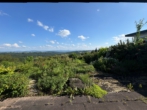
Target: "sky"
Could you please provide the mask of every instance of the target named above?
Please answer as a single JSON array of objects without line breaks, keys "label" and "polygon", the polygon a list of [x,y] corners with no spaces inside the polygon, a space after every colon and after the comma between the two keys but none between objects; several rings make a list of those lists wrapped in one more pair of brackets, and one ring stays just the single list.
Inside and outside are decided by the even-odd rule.
[{"label": "sky", "polygon": [[[144,18],[144,22],[147,21],[147,3],[87,3],[67,3],[62,3],[0,3],[0,51],[25,51],[36,50],[41,51],[64,50],[93,50],[97,48],[104,47],[108,47],[117,44],[119,40],[126,41],[125,34],[136,32],[136,26],[135,21],[140,22],[138,21]],[[147,23],[142,29],[142,30],[147,29]],[[133,38],[128,38],[131,40]]]}]

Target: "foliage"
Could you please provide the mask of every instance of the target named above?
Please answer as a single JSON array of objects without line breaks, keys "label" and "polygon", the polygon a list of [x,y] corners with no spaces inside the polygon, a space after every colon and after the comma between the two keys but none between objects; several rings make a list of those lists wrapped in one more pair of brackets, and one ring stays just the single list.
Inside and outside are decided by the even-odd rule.
[{"label": "foliage", "polygon": [[105,48],[101,47],[101,49],[100,47],[98,51],[97,48],[94,50],[90,52],[92,53],[88,53],[84,55],[83,56],[83,57],[86,63],[90,64],[92,62],[96,60],[102,56],[105,57],[108,50],[108,49],[106,46]]},{"label": "foliage", "polygon": [[101,56],[105,57],[108,50],[108,48],[107,47],[103,48],[105,47],[101,47],[98,51],[98,58],[102,57]]},{"label": "foliage", "polygon": [[19,74],[15,73],[17,74],[9,75],[1,75],[0,78],[0,95],[6,97],[10,97],[23,96],[27,95],[28,91],[28,82],[29,82],[27,77],[25,75]]},{"label": "foliage", "polygon": [[99,70],[106,72],[111,72],[111,68],[118,62],[118,60],[113,58],[106,58],[100,57],[97,61],[96,60],[94,64],[93,64],[96,69]]},{"label": "foliage", "polygon": [[107,92],[99,87],[98,85],[94,84],[93,85],[85,89],[85,93],[88,95],[90,95],[97,98],[100,98],[107,94]]},{"label": "foliage", "polygon": [[75,59],[77,58],[77,54],[76,53],[72,53],[68,55],[70,56],[68,57]]},{"label": "foliage", "polygon": [[15,67],[6,67],[2,65],[0,65],[0,75],[3,74],[13,74],[15,69]]},{"label": "foliage", "polygon": [[62,91],[65,84],[67,80],[67,78],[60,75],[58,76],[51,76],[53,77],[49,76],[44,76],[40,78],[39,79],[37,83],[37,88],[38,86],[39,90],[41,90],[45,92],[50,94],[54,94]]},{"label": "foliage", "polygon": [[134,39],[134,43],[138,43],[143,41],[141,40],[140,39],[140,31],[141,29],[147,22],[143,23],[143,21],[144,19],[140,20],[138,24],[135,20],[136,25],[137,33]]},{"label": "foliage", "polygon": [[[67,54],[63,55],[60,55],[44,57],[40,56],[36,57],[32,56],[28,56],[24,58],[24,60],[17,61],[17,63],[14,63],[14,61],[1,61],[0,70],[0,76],[1,74],[0,82],[4,82],[0,84],[0,94],[7,97],[22,96],[28,95],[27,94],[28,90],[27,92],[28,79],[31,78],[36,80],[37,84],[37,88],[42,92],[48,94],[60,94],[58,95],[67,94],[86,94],[84,89],[82,89],[78,88],[79,89],[69,87],[66,81],[70,78],[76,78],[76,77],[81,79],[83,83],[89,87],[92,86],[93,82],[90,78],[88,74],[95,71],[95,69],[92,64],[88,65],[83,59],[85,58],[80,54],[76,54],[76,58],[73,53],[71,59]],[[90,62],[95,59],[94,55],[92,55],[91,57],[90,52],[86,52],[84,55],[90,55],[90,58]],[[98,53],[99,52],[95,51],[94,54]],[[10,81],[7,79],[11,79]],[[19,78],[20,80],[16,79]],[[9,93],[7,92],[10,91]]]},{"label": "foliage", "polygon": [[77,77],[79,77],[79,79],[81,79],[83,83],[87,86],[91,86],[93,83],[92,79],[90,79],[90,75],[88,74],[81,74]]},{"label": "foliage", "polygon": [[128,89],[132,90],[133,88],[133,86],[130,82],[127,86]]}]

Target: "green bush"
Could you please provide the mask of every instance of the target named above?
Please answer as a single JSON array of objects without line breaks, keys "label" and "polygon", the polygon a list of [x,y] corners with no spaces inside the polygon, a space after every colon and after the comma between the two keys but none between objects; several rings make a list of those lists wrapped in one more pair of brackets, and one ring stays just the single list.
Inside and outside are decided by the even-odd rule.
[{"label": "green bush", "polygon": [[98,58],[102,57],[101,56],[105,57],[108,50],[108,48],[106,46],[105,48],[103,47],[101,48],[99,48],[98,53]]},{"label": "green bush", "polygon": [[10,67],[10,66],[14,67],[16,62],[14,63],[15,62],[3,61],[2,60],[1,65],[4,65],[6,67]]},{"label": "green bush", "polygon": [[93,83],[92,79],[91,79],[89,74],[81,74],[77,77],[79,77],[79,79],[81,79],[83,83],[87,85],[87,86],[91,86]]},{"label": "green bush", "polygon": [[97,98],[102,98],[105,94],[106,96],[107,92],[99,87],[98,85],[94,84],[93,85],[85,89],[85,93],[88,95],[90,95]]},{"label": "green bush", "polygon": [[15,73],[12,75],[0,75],[0,96],[9,97],[23,96],[27,95],[28,91],[28,87],[29,81],[27,77],[24,75]]},{"label": "green bush", "polygon": [[3,74],[13,74],[15,69],[14,65],[13,67],[5,67],[4,65],[0,65],[0,75]]},{"label": "green bush", "polygon": [[99,70],[106,72],[111,72],[111,70],[112,66],[117,65],[115,64],[119,61],[117,59],[111,58],[103,58],[103,56],[101,56],[98,60],[93,63],[95,64],[93,64],[96,69]]},{"label": "green bush", "polygon": [[[93,65],[89,65],[85,64],[87,65],[83,64],[77,65],[79,64],[76,65],[71,68],[74,73],[83,73],[94,72],[95,71],[95,67],[94,69]],[[83,65],[83,66],[82,67],[82,65]]]},{"label": "green bush", "polygon": [[51,94],[55,94],[61,92],[62,92],[64,86],[68,79],[67,77],[64,77],[60,75],[58,76],[51,76],[53,77],[49,76],[44,76],[40,78],[39,79],[37,83],[37,85],[38,89],[46,93]]},{"label": "green bush", "polygon": [[68,57],[75,59],[76,59],[78,55],[76,53],[72,53],[68,55],[70,56]]}]

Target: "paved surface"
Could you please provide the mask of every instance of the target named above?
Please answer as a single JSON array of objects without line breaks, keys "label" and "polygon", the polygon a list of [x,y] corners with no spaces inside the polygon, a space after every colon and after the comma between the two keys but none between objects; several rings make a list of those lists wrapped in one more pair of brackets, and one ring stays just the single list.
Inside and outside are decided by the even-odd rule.
[{"label": "paved surface", "polygon": [[52,96],[42,96],[32,97],[14,98],[9,98],[1,102],[0,103],[0,110],[147,110],[147,100],[141,95],[135,92],[120,92],[118,93],[110,93],[105,96],[101,99],[94,98],[89,96],[75,96],[73,100],[71,99],[67,96],[56,97]]}]

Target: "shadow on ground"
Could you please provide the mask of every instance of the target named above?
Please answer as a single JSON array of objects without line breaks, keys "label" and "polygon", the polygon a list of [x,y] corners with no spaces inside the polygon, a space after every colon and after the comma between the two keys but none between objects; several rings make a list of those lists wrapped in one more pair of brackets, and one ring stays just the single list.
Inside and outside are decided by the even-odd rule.
[{"label": "shadow on ground", "polygon": [[[132,90],[130,91],[134,91],[144,96],[145,97],[147,97],[147,76],[123,76],[113,75],[108,73],[100,72],[102,71],[97,71],[97,73],[91,76],[93,77],[94,77],[94,78],[99,80],[99,83],[98,83],[100,86],[101,87],[109,92],[113,92],[113,90],[120,89],[121,92],[122,90],[123,92],[122,87],[126,88],[126,89],[123,89],[126,90],[127,89],[128,91],[130,90],[128,89],[127,88],[127,87],[130,83],[131,85],[129,86],[133,86]],[[102,82],[103,82],[103,84],[99,84]],[[117,87],[115,86],[112,85],[117,85]],[[109,84],[107,83],[111,83],[111,85]],[[121,88],[118,88],[119,87]],[[118,91],[119,93],[119,90]]]}]

